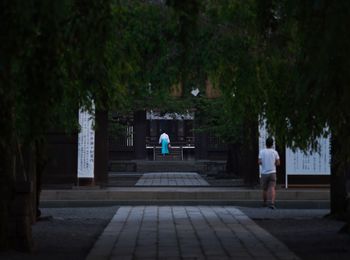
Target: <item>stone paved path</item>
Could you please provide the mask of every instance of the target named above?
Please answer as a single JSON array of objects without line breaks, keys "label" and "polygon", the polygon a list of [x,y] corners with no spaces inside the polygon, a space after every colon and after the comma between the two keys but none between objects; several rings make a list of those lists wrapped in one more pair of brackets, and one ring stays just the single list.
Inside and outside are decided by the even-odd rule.
[{"label": "stone paved path", "polygon": [[156,173],[145,173],[138,181],[134,186],[209,186],[208,182],[202,178],[199,174],[192,172],[169,172],[165,173],[160,171],[159,173],[155,172]]},{"label": "stone paved path", "polygon": [[189,206],[121,206],[88,255],[87,260],[101,260],[114,259],[118,260],[131,259],[165,259],[169,260],[176,259],[249,259],[297,259],[299,258],[282,243],[267,232],[255,224],[252,220],[239,210],[233,207]]}]

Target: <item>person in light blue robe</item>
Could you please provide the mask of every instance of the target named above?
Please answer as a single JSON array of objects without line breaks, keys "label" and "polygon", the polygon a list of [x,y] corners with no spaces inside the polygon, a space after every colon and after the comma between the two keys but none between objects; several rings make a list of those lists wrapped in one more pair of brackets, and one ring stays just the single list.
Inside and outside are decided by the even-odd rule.
[{"label": "person in light blue robe", "polygon": [[170,144],[170,140],[168,135],[164,132],[166,131],[162,131],[162,133],[159,139],[159,144],[161,144],[161,153],[164,155],[169,154],[169,148],[168,148]]}]

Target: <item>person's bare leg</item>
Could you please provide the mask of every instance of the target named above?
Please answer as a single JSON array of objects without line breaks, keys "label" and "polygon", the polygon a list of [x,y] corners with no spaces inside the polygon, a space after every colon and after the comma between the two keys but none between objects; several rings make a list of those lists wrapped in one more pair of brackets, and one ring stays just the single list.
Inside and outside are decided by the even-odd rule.
[{"label": "person's bare leg", "polygon": [[274,205],[275,203],[275,199],[276,193],[275,188],[276,187],[272,186],[270,188],[270,199],[272,204]]},{"label": "person's bare leg", "polygon": [[270,207],[273,208],[275,208],[275,195],[276,197],[275,187],[274,183],[270,183],[269,187],[268,188],[268,199],[270,203]]},{"label": "person's bare leg", "polygon": [[267,206],[267,199],[268,195],[267,197],[267,191],[265,190],[263,190],[263,205],[266,206]]}]

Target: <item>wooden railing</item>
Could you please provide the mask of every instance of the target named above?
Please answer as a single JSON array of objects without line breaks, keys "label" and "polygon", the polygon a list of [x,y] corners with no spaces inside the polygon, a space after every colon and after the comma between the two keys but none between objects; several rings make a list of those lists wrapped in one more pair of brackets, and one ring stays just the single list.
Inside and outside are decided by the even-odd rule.
[{"label": "wooden railing", "polygon": [[[195,146],[195,138],[193,137],[185,137],[183,141],[175,140],[171,140],[171,145],[175,147],[179,147],[184,146],[182,147],[189,146]],[[148,137],[150,136],[146,137],[146,146],[159,146],[159,138],[153,137]]]}]

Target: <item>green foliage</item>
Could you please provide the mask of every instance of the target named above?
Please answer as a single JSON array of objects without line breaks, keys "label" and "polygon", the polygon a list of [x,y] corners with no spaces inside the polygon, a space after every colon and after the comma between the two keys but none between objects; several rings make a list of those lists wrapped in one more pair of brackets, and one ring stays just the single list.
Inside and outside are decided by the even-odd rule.
[{"label": "green foliage", "polygon": [[259,94],[257,67],[258,63],[256,52],[257,52],[256,13],[257,6],[255,1],[221,1],[219,5],[216,1],[205,1],[202,5],[202,10],[199,22],[199,30],[196,42],[199,44],[194,48],[193,54],[198,56],[197,63],[201,70],[197,78],[205,77],[211,81],[215,86],[221,90],[222,96],[216,100],[209,100],[201,102],[203,106],[199,108],[204,116],[203,127],[208,129],[220,136],[228,142],[233,142],[242,141],[242,128],[245,123],[250,120],[256,121],[262,105],[263,100]]},{"label": "green foliage", "polygon": [[110,95],[118,91],[112,83],[113,77],[111,68],[112,64],[107,53],[111,51],[111,42],[114,42],[115,36],[112,32],[112,20],[111,3],[104,1],[32,1],[5,1],[2,18],[3,42],[1,50],[2,63],[1,67],[2,81],[1,88],[5,94],[4,99],[12,97],[12,101],[7,105],[8,109],[13,109],[17,134],[25,138],[32,138],[42,134],[54,125],[59,126],[63,124],[70,127],[76,125],[76,119],[77,109],[82,106],[90,107],[92,98],[96,103],[98,108],[103,107]]},{"label": "green foliage", "polygon": [[[348,17],[350,10],[350,5],[348,1],[339,1],[335,2],[319,1],[263,1],[265,4],[269,2],[271,5],[262,6],[260,19],[265,22],[265,27],[261,32],[263,45],[261,55],[261,74],[266,104],[264,109],[272,131],[282,140],[288,144],[305,148],[310,145],[316,148],[315,141],[317,137],[324,134],[324,127],[328,125],[333,135],[339,136],[344,144],[350,144],[350,139],[346,133],[349,128],[349,112],[347,105],[349,98],[349,50],[350,38],[346,31],[350,24]],[[343,152],[343,159],[349,158],[350,150],[345,145]]]},{"label": "green foliage", "polygon": [[[264,113],[270,129],[281,142],[305,148],[313,144],[326,125],[330,127],[331,132],[342,137],[345,142],[350,142],[347,132],[349,118],[347,104],[349,97],[349,37],[346,31],[349,25],[349,2],[344,0],[335,4],[324,1],[261,0],[187,1],[167,1],[165,5],[151,1],[39,1],[31,0],[24,3],[20,1],[2,1],[1,92],[2,103],[7,108],[2,111],[4,122],[14,116],[14,127],[19,136],[36,136],[54,125],[77,129],[76,112],[79,107],[91,108],[91,100],[95,102],[98,109],[113,109],[127,113],[134,110],[157,108],[163,111],[182,111],[192,106],[204,116],[200,120],[200,127],[214,132],[230,142],[241,138],[242,128],[246,121],[256,121],[259,114]],[[199,88],[203,94],[205,83],[209,79],[223,94],[215,102],[204,97],[194,98],[189,93],[192,88]],[[182,99],[171,98],[170,87],[183,83],[184,93]],[[11,131],[4,125],[4,131]]]},{"label": "green foliage", "polygon": [[161,106],[164,99],[170,99],[170,87],[174,84],[179,84],[177,59],[178,53],[178,44],[176,40],[177,31],[176,22],[174,18],[174,12],[166,6],[135,1],[131,1],[126,4],[120,4],[114,8],[115,21],[117,38],[115,44],[114,52],[111,58],[115,61],[117,82],[127,90],[127,96],[125,96],[125,105],[131,109],[135,110]]}]

